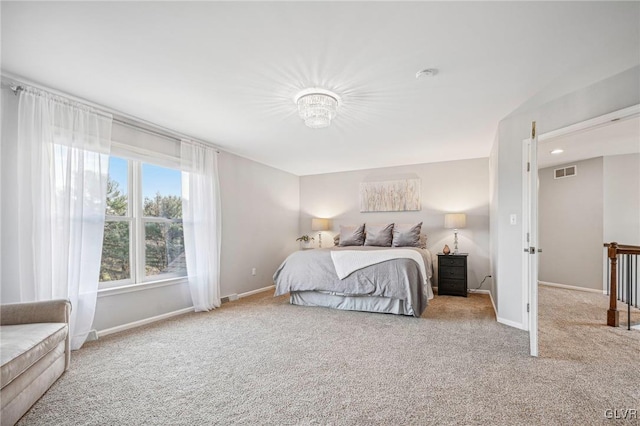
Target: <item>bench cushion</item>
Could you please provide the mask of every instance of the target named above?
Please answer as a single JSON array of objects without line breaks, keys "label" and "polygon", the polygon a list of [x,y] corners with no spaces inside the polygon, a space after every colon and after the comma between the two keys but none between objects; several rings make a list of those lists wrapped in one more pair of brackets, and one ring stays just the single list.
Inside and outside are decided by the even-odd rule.
[{"label": "bench cushion", "polygon": [[6,325],[0,326],[0,331],[2,338],[2,349],[0,353],[0,389],[4,387],[52,350],[61,342],[65,340],[68,332],[68,327],[66,323],[35,323],[33,324]]}]

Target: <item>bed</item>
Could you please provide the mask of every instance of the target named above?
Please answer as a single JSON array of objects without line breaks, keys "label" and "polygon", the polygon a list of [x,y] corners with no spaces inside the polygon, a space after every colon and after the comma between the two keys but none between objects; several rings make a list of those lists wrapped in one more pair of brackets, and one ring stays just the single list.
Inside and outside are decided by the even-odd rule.
[{"label": "bed", "polygon": [[411,247],[337,246],[325,249],[303,250],[291,254],[282,264],[275,273],[276,296],[290,294],[290,303],[305,306],[320,306],[346,310],[386,313],[419,317],[425,309],[429,299],[433,298],[432,286],[433,266],[431,253],[427,249]]}]

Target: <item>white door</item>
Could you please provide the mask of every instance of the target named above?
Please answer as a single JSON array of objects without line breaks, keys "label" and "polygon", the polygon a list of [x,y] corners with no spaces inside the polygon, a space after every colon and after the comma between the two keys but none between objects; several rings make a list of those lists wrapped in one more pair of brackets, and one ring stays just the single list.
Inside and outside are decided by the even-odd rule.
[{"label": "white door", "polygon": [[525,148],[528,159],[528,163],[526,169],[527,182],[525,195],[528,200],[527,210],[525,214],[527,218],[525,224],[526,240],[529,244],[524,249],[527,254],[526,259],[526,263],[528,287],[528,300],[527,305],[529,332],[530,332],[530,352],[532,356],[538,356],[538,253],[540,250],[538,247],[538,179],[537,156],[537,144],[536,123],[532,122],[531,138],[525,142]]}]

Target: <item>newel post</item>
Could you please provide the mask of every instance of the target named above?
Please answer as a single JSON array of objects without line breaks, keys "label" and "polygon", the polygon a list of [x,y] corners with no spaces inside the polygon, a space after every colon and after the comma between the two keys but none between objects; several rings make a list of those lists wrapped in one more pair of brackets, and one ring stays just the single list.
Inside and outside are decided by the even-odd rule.
[{"label": "newel post", "polygon": [[619,327],[619,313],[617,310],[617,253],[618,245],[615,241],[609,244],[608,251],[608,255],[611,267],[610,282],[610,304],[609,309],[607,312],[607,325],[614,327]]}]

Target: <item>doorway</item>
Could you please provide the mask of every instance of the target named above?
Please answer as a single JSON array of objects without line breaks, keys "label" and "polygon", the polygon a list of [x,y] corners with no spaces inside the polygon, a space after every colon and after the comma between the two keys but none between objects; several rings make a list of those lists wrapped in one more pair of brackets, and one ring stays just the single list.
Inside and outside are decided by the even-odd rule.
[{"label": "doorway", "polygon": [[[604,200],[606,164],[617,164],[607,159],[620,158],[629,155],[640,155],[640,104],[538,136],[537,141],[533,139],[524,141],[523,156],[530,155],[529,160],[536,167],[528,173],[523,174],[523,217],[524,275],[526,302],[530,304],[527,315],[531,341],[531,355],[538,356],[538,285],[602,293],[605,282],[606,266],[603,261],[602,244],[617,234],[624,240],[633,229],[616,229],[608,211]],[[583,250],[591,255],[588,260],[578,251]],[[590,226],[599,220],[599,226]],[[640,222],[637,233],[640,239]]]}]

